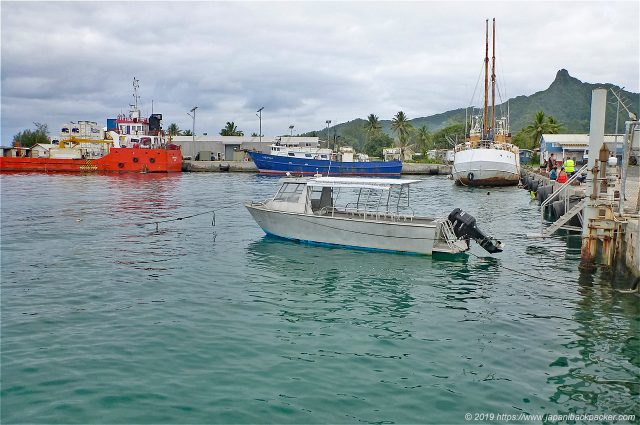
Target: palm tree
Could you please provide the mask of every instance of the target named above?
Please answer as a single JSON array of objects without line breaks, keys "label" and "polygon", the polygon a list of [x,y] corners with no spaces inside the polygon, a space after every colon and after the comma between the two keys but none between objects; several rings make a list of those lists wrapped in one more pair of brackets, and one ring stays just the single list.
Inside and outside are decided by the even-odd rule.
[{"label": "palm tree", "polygon": [[177,124],[175,123],[171,123],[168,128],[168,132],[169,136],[177,136],[181,135],[181,132]]},{"label": "palm tree", "polygon": [[563,125],[552,116],[545,116],[544,111],[538,111],[535,116],[533,121],[523,129],[532,139],[532,145],[534,149],[538,145],[543,134],[557,134]]},{"label": "palm tree", "polygon": [[563,125],[563,124],[559,123],[553,116],[549,115],[548,117],[547,115],[547,120],[549,127],[549,132],[547,133],[553,134],[557,134],[562,129]]},{"label": "palm tree", "polygon": [[367,121],[364,125],[364,128],[367,135],[367,139],[370,140],[372,136],[376,135],[377,133],[381,131],[382,127],[379,121],[379,117],[372,113],[367,117]]},{"label": "palm tree", "polygon": [[193,135],[191,130],[185,130],[181,132],[181,135],[186,136],[191,136]]},{"label": "palm tree", "polygon": [[417,144],[422,154],[423,158],[426,157],[426,153],[431,136],[426,125],[424,125],[417,130]]},{"label": "palm tree", "polygon": [[403,159],[403,152],[406,145],[412,129],[413,128],[403,111],[399,111],[392,120],[391,124],[391,128],[396,134],[398,138],[398,145],[400,148],[400,155]]},{"label": "palm tree", "polygon": [[223,136],[242,136],[244,135],[243,131],[237,129],[237,127],[234,122],[227,122],[225,128],[222,129],[219,134]]}]

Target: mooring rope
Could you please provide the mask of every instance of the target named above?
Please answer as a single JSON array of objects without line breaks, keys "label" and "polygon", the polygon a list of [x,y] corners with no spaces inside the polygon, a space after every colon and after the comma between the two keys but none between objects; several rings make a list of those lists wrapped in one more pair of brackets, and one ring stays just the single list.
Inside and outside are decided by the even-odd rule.
[{"label": "mooring rope", "polygon": [[207,214],[212,214],[212,227],[215,227],[216,223],[216,217],[215,213],[220,210],[235,207],[233,206],[226,206],[206,211],[199,213],[186,216],[169,218],[161,220],[156,220],[147,222],[139,223],[134,223],[134,225],[141,227],[147,225],[155,224],[156,228],[156,232],[159,228],[159,223],[165,223],[184,220],[200,216]]},{"label": "mooring rope", "polygon": [[[512,272],[525,276],[553,283],[558,283],[558,281],[541,276],[523,272],[522,271],[511,268],[499,263],[496,264],[496,265]],[[616,291],[623,294],[640,294],[640,287],[639,283],[635,283],[631,289],[625,289],[611,288]],[[475,254],[470,251],[467,251],[468,254],[473,256],[479,259],[485,260],[494,259],[494,257],[483,257]],[[637,281],[640,282],[640,280]]]},{"label": "mooring rope", "polygon": [[[505,269],[521,275],[533,278],[539,279],[550,282],[557,283],[557,280],[553,280],[539,275],[535,275],[527,273],[511,268],[499,263],[496,264],[496,265]],[[494,257],[483,257],[476,254],[470,251],[467,251],[468,254],[482,260],[489,260],[487,259],[495,260],[499,260]]]}]

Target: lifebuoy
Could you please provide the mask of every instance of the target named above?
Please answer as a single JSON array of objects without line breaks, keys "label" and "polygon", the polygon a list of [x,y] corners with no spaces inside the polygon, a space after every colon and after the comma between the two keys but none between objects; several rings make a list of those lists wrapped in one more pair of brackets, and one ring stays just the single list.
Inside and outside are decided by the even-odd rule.
[{"label": "lifebuoy", "polygon": [[471,171],[467,176],[470,181],[473,181],[474,179],[474,175]]},{"label": "lifebuoy", "polygon": [[153,157],[149,159],[150,164],[151,163],[155,163],[156,159],[155,161],[155,157],[154,159]]},{"label": "lifebuoy", "polygon": [[139,162],[139,158],[135,157],[133,159],[134,164],[135,163]]}]

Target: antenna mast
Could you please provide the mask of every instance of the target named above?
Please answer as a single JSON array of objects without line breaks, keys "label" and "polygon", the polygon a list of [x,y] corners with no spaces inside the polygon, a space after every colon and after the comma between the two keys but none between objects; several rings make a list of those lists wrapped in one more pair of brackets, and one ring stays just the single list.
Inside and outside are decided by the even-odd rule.
[{"label": "antenna mast", "polygon": [[484,94],[484,124],[482,133],[483,139],[488,129],[488,61],[489,63],[488,54],[488,18],[486,21],[486,38],[485,61],[485,71]]}]

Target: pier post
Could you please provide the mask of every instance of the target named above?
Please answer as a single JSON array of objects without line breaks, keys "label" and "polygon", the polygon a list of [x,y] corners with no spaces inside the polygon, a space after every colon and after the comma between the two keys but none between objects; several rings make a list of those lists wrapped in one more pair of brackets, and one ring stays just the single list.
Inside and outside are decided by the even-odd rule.
[{"label": "pier post", "polygon": [[598,240],[597,235],[593,234],[592,224],[598,215],[597,201],[598,195],[598,169],[597,162],[599,158],[598,154],[604,142],[604,134],[607,90],[603,88],[597,88],[592,91],[592,98],[589,139],[589,153],[586,182],[588,199],[583,212],[583,222],[581,256],[581,261],[580,268],[585,269],[592,269],[594,266]]}]

